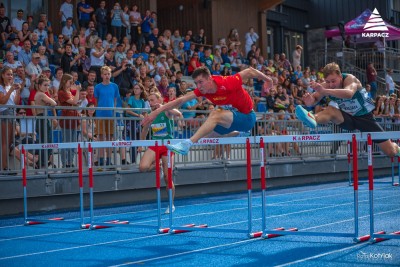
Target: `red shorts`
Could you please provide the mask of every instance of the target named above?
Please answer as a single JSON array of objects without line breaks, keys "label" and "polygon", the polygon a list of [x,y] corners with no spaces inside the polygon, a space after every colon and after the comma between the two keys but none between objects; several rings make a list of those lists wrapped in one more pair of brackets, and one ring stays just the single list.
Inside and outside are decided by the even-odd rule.
[{"label": "red shorts", "polygon": [[[157,152],[157,148],[158,149],[160,157],[164,156],[168,156],[167,151],[168,153],[168,150],[166,146],[149,146],[149,149],[154,150],[152,151]],[[172,153],[171,151],[171,156],[174,155],[173,151]]]}]

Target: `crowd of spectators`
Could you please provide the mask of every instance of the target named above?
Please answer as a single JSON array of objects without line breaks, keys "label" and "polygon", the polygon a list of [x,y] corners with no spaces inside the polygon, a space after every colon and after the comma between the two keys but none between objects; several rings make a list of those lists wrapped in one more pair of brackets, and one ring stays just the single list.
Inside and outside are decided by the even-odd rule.
[{"label": "crowd of spectators", "polygon": [[[270,113],[264,120],[285,120],[294,120],[292,113],[296,105],[303,105],[302,96],[307,92],[312,92],[310,81],[323,82],[322,68],[318,69],[307,67],[303,68],[301,63],[302,47],[297,45],[289,60],[284,53],[276,53],[272,59],[265,58],[258,44],[259,37],[252,26],[245,35],[245,43],[241,44],[241,39],[237,29],[232,29],[226,38],[219,38],[217,45],[208,43],[204,29],[200,29],[195,34],[191,29],[182,35],[180,29],[168,29],[157,23],[157,13],[149,10],[143,11],[136,5],[130,6],[122,6],[117,2],[100,1],[99,6],[93,7],[83,0],[75,6],[69,0],[65,0],[59,8],[59,13],[62,26],[61,32],[54,32],[46,13],[40,14],[39,21],[35,24],[32,16],[24,16],[24,10],[18,10],[16,16],[11,19],[5,16],[5,7],[0,4],[0,48],[4,51],[5,57],[0,63],[1,75],[0,84],[3,91],[7,92],[8,83],[3,81],[10,71],[15,83],[20,84],[19,97],[7,99],[4,103],[11,105],[39,105],[70,107],[119,107],[132,108],[120,115],[129,118],[142,118],[149,107],[146,96],[153,91],[160,92],[166,103],[184,94],[194,85],[184,81],[184,76],[189,76],[197,67],[206,66],[213,75],[231,75],[249,66],[257,69],[272,77],[274,81],[274,87],[263,89],[261,81],[253,80],[243,81],[243,85],[253,98],[256,111]],[[37,140],[44,143],[52,142],[48,138],[52,133],[43,134],[49,129],[57,127],[69,130],[63,132],[64,141],[76,141],[76,129],[81,129],[83,140],[95,140],[98,136],[95,131],[81,128],[88,125],[99,128],[89,117],[98,116],[109,117],[116,116],[114,112],[85,111],[62,109],[61,113],[54,112],[54,116],[81,116],[85,118],[82,122],[60,120],[56,121],[47,121],[48,127],[42,122],[35,125],[39,134]],[[400,122],[400,101],[394,90],[388,87],[388,96],[377,96],[375,115],[387,117],[396,122]],[[205,99],[198,99],[182,106],[188,111],[183,114],[189,126],[197,127],[194,118],[208,116],[204,111],[217,108]],[[119,89],[110,98],[117,101],[102,100],[98,85],[104,84],[104,65],[110,70],[110,81],[116,84]],[[124,125],[124,138],[138,139],[140,128],[136,120],[129,120]],[[274,128],[272,122],[262,127],[258,123],[257,130],[259,134],[285,134],[285,129]],[[73,151],[66,150],[62,160],[66,168],[73,166]],[[43,116],[43,110],[26,108],[24,116]],[[316,113],[325,108],[330,99],[325,99],[311,109]],[[367,87],[374,88],[374,71],[369,71],[371,80]],[[102,140],[109,140],[114,137],[110,133],[102,136]],[[285,144],[278,153],[289,154]],[[43,161],[39,164],[53,164],[50,155],[48,161]],[[135,156],[132,152],[131,162],[135,162]],[[103,162],[110,163],[107,155]],[[1,167],[6,168],[4,161]],[[110,124],[108,129],[115,126]]]}]

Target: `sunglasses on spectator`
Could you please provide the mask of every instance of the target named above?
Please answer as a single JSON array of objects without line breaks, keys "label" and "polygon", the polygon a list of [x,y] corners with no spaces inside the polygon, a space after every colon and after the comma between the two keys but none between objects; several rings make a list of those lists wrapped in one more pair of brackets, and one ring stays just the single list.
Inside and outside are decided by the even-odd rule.
[{"label": "sunglasses on spectator", "polygon": [[18,114],[23,115],[27,114],[25,113],[27,112],[18,112]]}]

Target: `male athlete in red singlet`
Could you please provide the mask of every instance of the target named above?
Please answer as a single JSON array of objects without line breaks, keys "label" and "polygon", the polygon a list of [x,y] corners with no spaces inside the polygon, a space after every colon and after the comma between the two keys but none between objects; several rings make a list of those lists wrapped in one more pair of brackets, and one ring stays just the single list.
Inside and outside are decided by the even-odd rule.
[{"label": "male athlete in red singlet", "polygon": [[255,78],[265,81],[264,86],[268,87],[272,87],[272,79],[256,69],[250,67],[232,76],[212,76],[207,67],[200,67],[193,72],[192,77],[197,87],[194,91],[186,94],[186,95],[166,104],[152,112],[142,121],[142,125],[147,125],[153,121],[161,112],[179,107],[184,103],[198,97],[203,96],[210,100],[214,105],[218,105],[222,108],[212,111],[205,122],[191,138],[174,145],[167,145],[168,149],[179,154],[186,155],[189,151],[191,146],[200,139],[213,133],[220,135],[225,135],[235,131],[244,132],[250,131],[254,127],[256,120],[256,116],[253,110],[253,103],[251,98],[241,85],[248,79]]}]

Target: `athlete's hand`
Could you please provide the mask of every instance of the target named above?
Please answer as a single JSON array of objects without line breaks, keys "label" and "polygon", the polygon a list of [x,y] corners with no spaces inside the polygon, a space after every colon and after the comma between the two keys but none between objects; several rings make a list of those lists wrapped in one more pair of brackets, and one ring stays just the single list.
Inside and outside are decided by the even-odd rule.
[{"label": "athlete's hand", "polygon": [[315,100],[315,98],[309,93],[305,93],[305,94],[302,98],[302,100],[306,106],[312,106],[314,104]]},{"label": "athlete's hand", "polygon": [[264,90],[268,91],[272,89],[273,87],[273,82],[271,78],[269,79],[264,81],[263,88],[263,92]]},{"label": "athlete's hand", "polygon": [[310,83],[310,87],[317,92],[322,95],[325,96],[325,89],[321,84],[314,81],[311,81]]}]

